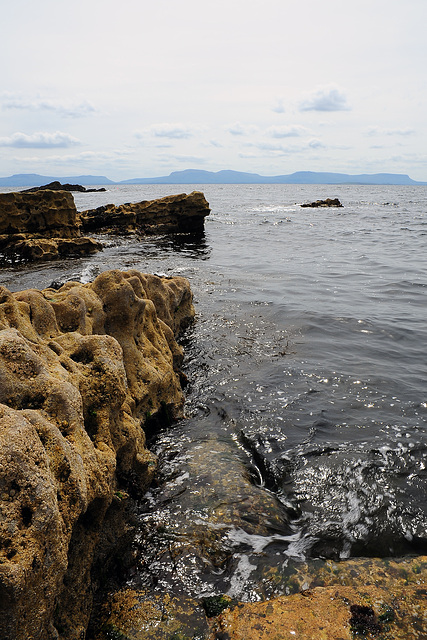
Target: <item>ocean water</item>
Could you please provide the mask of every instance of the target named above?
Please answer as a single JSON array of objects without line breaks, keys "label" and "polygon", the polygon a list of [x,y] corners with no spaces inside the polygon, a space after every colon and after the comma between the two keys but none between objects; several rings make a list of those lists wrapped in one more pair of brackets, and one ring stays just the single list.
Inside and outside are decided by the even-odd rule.
[{"label": "ocean water", "polygon": [[[242,599],[258,599],[281,591],[279,574],[293,563],[318,558],[343,559],[356,556],[393,556],[427,552],[427,324],[427,186],[242,185],[116,185],[104,193],[74,194],[80,211],[103,204],[138,201],[196,189],[204,192],[212,210],[202,237],[180,236],[146,239],[107,238],[105,251],[89,258],[0,269],[0,282],[12,290],[48,286],[54,280],[76,279],[87,283],[106,268],[131,269],[190,278],[198,319],[182,338],[186,352],[185,371],[189,379],[185,419],[148,435],[150,447],[159,455],[160,473],[138,510],[139,528],[134,544],[134,564],[127,581],[156,590],[184,591],[193,595],[223,592]],[[339,197],[344,208],[301,209],[301,203],[328,197]]]}]

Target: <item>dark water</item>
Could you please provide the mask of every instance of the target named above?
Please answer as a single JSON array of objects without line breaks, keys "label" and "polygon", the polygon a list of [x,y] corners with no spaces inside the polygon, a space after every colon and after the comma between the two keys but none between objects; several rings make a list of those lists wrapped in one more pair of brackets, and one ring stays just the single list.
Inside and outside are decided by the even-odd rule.
[{"label": "dark water", "polygon": [[[400,187],[261,185],[209,185],[195,188],[204,192],[212,208],[203,239],[182,237],[150,239],[143,242],[110,239],[104,252],[91,258],[0,271],[1,283],[13,290],[35,286],[44,287],[58,279],[92,280],[101,270],[115,268],[183,275],[191,280],[199,320],[184,337],[188,380],[186,419],[151,436],[150,445],[160,458],[160,474],[141,507],[132,582],[159,590],[184,590],[193,595],[225,591],[242,599],[257,599],[281,590],[277,575],[296,561],[318,557],[385,556],[427,552],[427,361],[426,357],[427,259],[427,187]],[[194,187],[137,186],[115,187],[107,193],[74,195],[79,209],[93,208],[107,202],[130,202],[190,190]],[[327,197],[340,197],[344,209],[306,209],[295,204]]]}]

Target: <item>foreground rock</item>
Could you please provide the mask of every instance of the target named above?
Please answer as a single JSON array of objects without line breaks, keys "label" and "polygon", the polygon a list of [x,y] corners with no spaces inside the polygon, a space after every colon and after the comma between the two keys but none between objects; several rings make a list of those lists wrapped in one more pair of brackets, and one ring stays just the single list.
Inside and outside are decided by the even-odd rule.
[{"label": "foreground rock", "polygon": [[29,290],[13,294],[0,287],[0,637],[4,640],[48,640],[60,638],[76,640],[84,637],[99,576],[117,554],[124,552],[130,531],[129,512],[132,499],[143,493],[153,477],[157,462],[145,446],[144,424],[148,418],[163,414],[170,418],[182,416],[183,397],[178,377],[183,352],[174,337],[194,316],[189,282],[182,278],[162,278],[135,272],[110,271],[102,274],[91,284],[67,283],[59,289]]},{"label": "foreground rock", "polygon": [[322,207],[344,207],[341,203],[338,198],[332,199],[328,198],[324,200],[318,200],[314,202],[310,203],[306,203],[299,205],[302,207],[309,207],[313,208]]},{"label": "foreground rock", "polygon": [[49,184],[37,187],[33,187],[28,189],[22,190],[21,193],[25,193],[36,192],[40,190],[52,190],[56,191],[60,190],[74,192],[81,192],[85,193],[94,192],[104,192],[107,190],[103,187],[99,188],[92,188],[88,189],[82,185],[65,183],[66,184],[62,184],[58,181],[54,181]]},{"label": "foreground rock", "polygon": [[97,241],[88,237],[82,237],[80,233],[80,222],[79,217],[72,194],[65,191],[40,190],[33,193],[14,192],[8,193],[0,193],[0,250],[9,260],[48,260],[67,256],[84,255],[96,252],[102,249],[102,245]]},{"label": "foreground rock", "polygon": [[256,603],[233,603],[213,621],[211,634],[207,636],[209,640],[224,638],[228,640],[278,640],[282,638],[298,638],[306,640],[352,640],[359,638],[385,640],[419,640],[427,636],[427,557],[401,559],[355,559],[338,563],[317,561],[315,568],[303,564],[294,574],[295,586],[299,583],[301,591],[292,595],[275,598],[269,601]]},{"label": "foreground rock", "polygon": [[352,640],[359,638],[385,640],[419,640],[427,636],[427,557],[402,559],[357,559],[337,563],[330,561],[317,561],[312,565],[302,564],[294,566],[290,595],[277,597],[270,600],[253,603],[237,602],[226,596],[216,596],[193,600],[184,596],[150,595],[141,590],[125,589],[113,595],[105,609],[105,618],[92,637],[98,640],[124,639],[129,640],[162,640],[196,638],[200,640],[282,640],[287,637],[305,640]]},{"label": "foreground rock", "polygon": [[174,195],[150,201],[144,201],[137,203],[129,203],[118,206],[110,204],[94,209],[81,212],[81,223],[83,231],[107,230],[111,232],[136,232],[146,235],[169,233],[197,233],[202,231],[204,227],[204,219],[210,212],[209,205],[202,192],[195,191],[189,194]]}]

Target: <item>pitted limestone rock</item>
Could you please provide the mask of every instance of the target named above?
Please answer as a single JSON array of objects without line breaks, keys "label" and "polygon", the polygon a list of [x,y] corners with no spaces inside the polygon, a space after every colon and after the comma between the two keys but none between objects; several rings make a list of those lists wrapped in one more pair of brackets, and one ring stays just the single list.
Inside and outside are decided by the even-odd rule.
[{"label": "pitted limestone rock", "polygon": [[[129,526],[115,503],[115,495],[141,494],[150,482],[156,467],[155,457],[145,447],[144,423],[148,413],[154,414],[166,404],[170,415],[182,416],[183,399],[177,367],[183,352],[175,340],[176,333],[195,316],[189,284],[183,277],[170,279],[130,272],[104,272],[91,284],[68,283],[59,289],[29,290],[13,294],[4,288],[0,288],[0,636],[5,640],[67,638],[80,638],[84,634],[91,610],[93,585],[91,573],[94,556],[109,553],[99,548],[100,541],[117,540]],[[161,301],[158,315],[153,300],[154,293]]]}]

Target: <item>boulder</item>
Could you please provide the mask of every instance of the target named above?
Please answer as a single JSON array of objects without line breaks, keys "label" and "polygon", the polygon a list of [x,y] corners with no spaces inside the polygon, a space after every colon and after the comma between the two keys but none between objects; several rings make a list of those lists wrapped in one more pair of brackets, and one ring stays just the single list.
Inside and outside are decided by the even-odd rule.
[{"label": "boulder", "polygon": [[332,199],[328,198],[324,200],[318,200],[314,202],[302,204],[299,206],[304,207],[310,207],[314,208],[321,207],[344,207],[341,203],[338,198]]},{"label": "boulder", "polygon": [[194,316],[190,286],[184,278],[164,278],[135,272],[110,271],[100,274],[92,284],[68,282],[58,289],[28,290],[16,293],[0,287],[0,637],[4,640],[75,640],[84,637],[99,577],[96,568],[106,566],[116,554],[120,555],[129,534],[132,501],[142,495],[153,477],[157,459],[146,449],[144,427],[148,418],[167,413],[169,420],[182,416],[183,400],[179,374],[182,352],[175,339],[177,334]]},{"label": "boulder", "polygon": [[146,235],[189,232],[197,233],[202,231],[204,227],[204,219],[210,212],[209,205],[202,192],[195,191],[189,194],[173,195],[150,201],[144,201],[136,203],[129,203],[118,206],[110,204],[93,209],[81,212],[81,223],[84,232],[102,230],[132,232],[136,232]]}]

